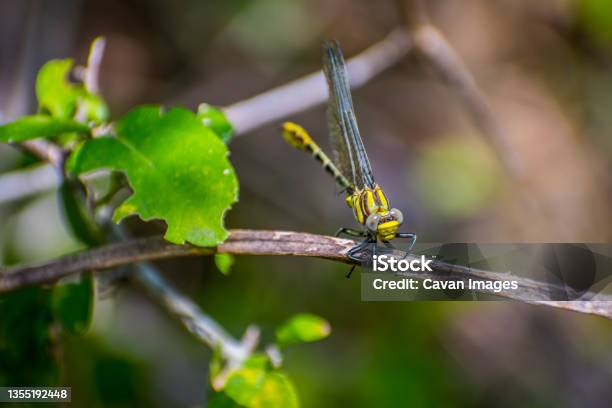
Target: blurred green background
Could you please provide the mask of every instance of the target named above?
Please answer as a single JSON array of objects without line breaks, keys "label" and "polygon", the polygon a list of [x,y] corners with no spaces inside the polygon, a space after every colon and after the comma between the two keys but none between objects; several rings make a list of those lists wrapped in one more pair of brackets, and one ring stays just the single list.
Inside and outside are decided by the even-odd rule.
[{"label": "blurred green background", "polygon": [[[498,162],[457,97],[420,58],[410,56],[353,93],[361,131],[378,182],[384,187],[393,205],[403,210],[406,230],[418,232],[421,242],[610,242],[612,182],[612,6],[605,0],[439,0],[426,3],[431,20],[449,39],[481,85],[528,176],[520,186],[508,183]],[[229,277],[219,274],[210,258],[177,259],[157,263],[168,278],[238,338],[250,322],[261,326],[265,344],[281,321],[298,312],[311,312],[327,318],[332,326],[332,336],[322,342],[295,347],[287,353],[285,362],[304,407],[492,406],[609,407],[612,400],[612,327],[605,319],[510,303],[425,302],[403,303],[360,303],[359,279],[345,280],[346,267],[316,259],[238,257]],[[38,68],[50,58],[71,57],[84,62],[92,38],[104,35],[108,43],[101,69],[101,90],[116,118],[138,103],[157,103],[195,108],[201,102],[225,106],[319,69],[321,39],[338,38],[348,57],[378,41],[404,20],[395,1],[226,0],[222,1],[101,0],[7,1],[0,4],[0,113],[4,121],[35,110],[34,79]],[[211,353],[134,286],[120,282],[101,291],[91,330],[81,338],[48,331],[47,289],[36,288],[0,297],[0,385],[70,384],[75,406],[204,406],[208,392],[208,364]],[[287,146],[280,136],[277,122],[231,141],[231,158],[241,183],[240,201],[227,216],[228,227],[294,230],[328,234],[355,223],[330,179],[315,163]],[[54,190],[16,201],[0,190],[0,259],[5,265],[51,258],[80,248],[64,224]],[[309,129],[323,147],[327,146],[325,109],[322,105],[291,118]],[[5,145],[0,146],[0,173],[32,167],[32,159]],[[136,235],[160,234],[163,226],[131,219],[126,224]],[[519,197],[527,194],[537,205],[526,207]],[[34,326],[41,329],[35,343],[28,334]],[[34,182],[53,175],[35,175]]]}]

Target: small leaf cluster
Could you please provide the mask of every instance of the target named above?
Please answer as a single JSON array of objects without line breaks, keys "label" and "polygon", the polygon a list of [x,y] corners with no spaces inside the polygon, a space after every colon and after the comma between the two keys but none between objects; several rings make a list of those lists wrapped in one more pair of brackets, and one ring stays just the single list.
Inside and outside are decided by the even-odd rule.
[{"label": "small leaf cluster", "polygon": [[[2,384],[26,384],[53,385],[57,376],[56,362],[58,337],[54,333],[61,333],[65,335],[80,335],[86,332],[91,321],[95,298],[95,287],[93,275],[89,272],[69,282],[63,282],[50,287],[40,287],[26,288],[0,297],[0,359],[5,363],[0,378]],[[100,96],[86,90],[83,84],[72,82],[68,78],[73,65],[72,59],[48,61],[39,71],[36,81],[36,91],[39,107],[37,114],[24,116],[12,122],[0,126],[0,142],[14,143],[39,138],[50,139],[65,147],[69,141],[90,136],[92,127],[99,125],[108,119],[108,107]],[[59,197],[69,226],[77,239],[87,245],[100,244],[100,239],[84,218],[83,206],[77,199],[69,181],[65,180],[59,190]],[[28,370],[19,370],[25,360],[34,365]]]},{"label": "small leaf cluster", "polygon": [[69,176],[80,176],[86,173],[103,169],[124,173],[133,194],[117,207],[113,218],[117,222],[129,215],[138,215],[144,220],[161,219],[167,224],[165,239],[180,244],[187,242],[201,246],[215,246],[227,238],[228,234],[223,224],[224,214],[238,198],[238,182],[233,168],[228,158],[229,152],[226,145],[234,130],[221,110],[202,103],[197,114],[182,108],[173,108],[166,111],[159,106],[143,106],[135,108],[114,123],[108,122],[108,107],[100,96],[88,91],[83,84],[71,82],[69,78],[73,63],[70,59],[48,61],[39,71],[36,82],[36,93],[39,105],[39,112],[0,126],[0,141],[11,143],[46,137],[62,145],[70,151],[66,169]]},{"label": "small leaf cluster", "polygon": [[[132,195],[116,208],[114,219],[118,221],[125,216],[137,214],[146,220],[155,218],[164,220],[168,227],[165,238],[176,243],[188,242],[206,246],[215,245],[225,239],[228,234],[223,225],[223,215],[237,199],[238,183],[228,157],[227,143],[234,131],[221,110],[203,104],[197,114],[181,108],[173,108],[166,112],[159,106],[137,107],[113,123],[109,119],[109,107],[100,95],[87,89],[84,83],[76,78],[73,59],[56,59],[45,63],[39,70],[35,85],[38,109],[35,114],[24,116],[0,126],[0,142],[17,143],[35,139],[46,139],[60,146],[68,157],[61,186],[58,192],[66,224],[74,237],[88,248],[105,243],[105,235],[94,218],[86,196],[88,188],[76,177],[93,170],[106,169],[123,174]],[[91,321],[95,300],[95,281],[90,271],[78,278],[49,287],[26,288],[0,297],[0,359],[6,363],[4,373],[14,373],[10,380],[0,376],[1,383],[53,384],[57,337],[54,333],[80,335],[86,332]],[[34,361],[41,367],[33,367],[29,372],[40,371],[39,377],[16,377],[21,361]],[[117,179],[114,173],[107,176],[112,185]],[[79,67],[81,74],[88,68]]]},{"label": "small leaf cluster", "polygon": [[[217,387],[216,393],[210,398],[209,406],[214,408],[233,407],[262,408],[294,408],[299,407],[299,400],[293,383],[280,366],[280,362],[271,357],[270,353],[278,353],[287,346],[325,339],[331,332],[331,327],[325,319],[312,314],[299,314],[294,316],[276,330],[276,343],[268,348],[268,353],[255,353],[243,362],[241,366],[231,371],[224,383]],[[210,372],[214,387],[216,377],[223,375],[220,354],[217,350],[211,363]]]}]

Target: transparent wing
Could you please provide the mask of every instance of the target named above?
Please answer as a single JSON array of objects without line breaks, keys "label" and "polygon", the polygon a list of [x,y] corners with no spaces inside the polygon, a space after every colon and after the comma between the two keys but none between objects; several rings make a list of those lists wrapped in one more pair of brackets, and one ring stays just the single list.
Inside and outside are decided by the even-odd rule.
[{"label": "transparent wing", "polygon": [[371,168],[358,128],[353,106],[343,55],[338,43],[334,41],[324,43],[324,51],[323,66],[329,89],[328,108],[327,113],[331,145],[335,163],[342,173],[359,189],[366,187],[373,187],[374,183]]}]

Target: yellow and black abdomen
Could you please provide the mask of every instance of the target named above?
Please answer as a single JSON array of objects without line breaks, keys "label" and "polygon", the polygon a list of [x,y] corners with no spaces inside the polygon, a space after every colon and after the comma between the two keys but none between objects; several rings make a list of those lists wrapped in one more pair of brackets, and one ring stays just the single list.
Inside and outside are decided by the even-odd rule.
[{"label": "yellow and black abdomen", "polygon": [[335,180],[340,187],[348,192],[352,193],[353,187],[346,178],[333,163],[329,158],[309,135],[304,128],[292,122],[285,122],[283,125],[283,137],[290,145],[300,150],[310,153],[316,160],[320,162],[326,172],[333,176]]}]

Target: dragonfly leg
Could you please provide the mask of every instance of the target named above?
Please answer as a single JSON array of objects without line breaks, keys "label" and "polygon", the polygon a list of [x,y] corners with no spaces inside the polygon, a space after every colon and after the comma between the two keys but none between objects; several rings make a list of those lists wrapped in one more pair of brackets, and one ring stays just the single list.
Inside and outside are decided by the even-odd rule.
[{"label": "dragonfly leg", "polygon": [[349,259],[355,262],[361,262],[362,258],[356,256],[357,252],[358,253],[366,247],[371,241],[367,239],[349,250],[346,254]]},{"label": "dragonfly leg", "polygon": [[353,229],[349,228],[341,228],[336,231],[335,236],[338,237],[343,234],[348,235],[346,236],[361,237],[367,236],[366,232]]},{"label": "dragonfly leg", "polygon": [[[359,244],[352,248],[347,252],[347,257],[354,262],[359,262],[359,263],[363,262],[363,258],[355,255],[371,244],[373,245],[372,252],[373,255],[376,255],[376,239],[368,234],[364,234],[368,237]],[[356,263],[345,277],[350,278],[351,275],[356,266]]]},{"label": "dragonfly leg", "polygon": [[396,237],[401,238],[406,238],[411,240],[410,243],[410,245],[407,251],[409,251],[412,249],[416,242],[417,238],[417,234],[413,233],[401,233],[401,232],[396,234]]},{"label": "dragonfly leg", "polygon": [[[361,259],[355,256],[355,254],[359,252],[364,246],[364,242],[363,242],[358,245],[350,249],[347,253],[347,257],[351,260],[355,262],[361,262]],[[350,270],[346,276],[347,279],[349,279],[355,268],[356,268],[357,264],[353,264]]]},{"label": "dragonfly leg", "polygon": [[391,249],[395,249],[395,247],[388,241],[383,240],[382,242],[386,245],[385,246]]},{"label": "dragonfly leg", "polygon": [[356,267],[356,264],[354,264],[351,268],[347,275],[346,276],[347,279],[350,279],[351,275]]}]

